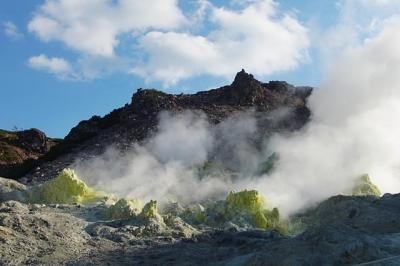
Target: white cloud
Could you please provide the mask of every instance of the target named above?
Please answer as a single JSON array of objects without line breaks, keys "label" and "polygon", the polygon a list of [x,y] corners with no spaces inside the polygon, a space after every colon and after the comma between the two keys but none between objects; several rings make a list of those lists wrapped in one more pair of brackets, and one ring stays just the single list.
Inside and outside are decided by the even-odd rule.
[{"label": "white cloud", "polygon": [[[104,67],[94,65],[90,62],[105,61],[101,58],[112,61],[107,67],[107,72],[112,72],[108,66],[118,71],[129,72],[143,77],[148,81],[162,81],[167,87],[182,80],[201,75],[209,75],[229,78],[242,68],[261,76],[294,68],[308,59],[307,51],[309,44],[307,29],[295,18],[288,14],[279,14],[278,5],[272,0],[233,1],[229,3],[230,8],[218,7],[206,0],[198,0],[196,4],[198,9],[184,12],[180,9],[176,0],[151,0],[146,2],[138,0],[47,0],[39,9],[28,25],[29,30],[45,42],[60,41],[70,48],[78,52],[80,57],[74,65],[74,69],[80,69],[81,75],[87,79],[100,77]],[[123,62],[124,70],[115,62]],[[123,48],[117,51],[116,47]]]},{"label": "white cloud", "polygon": [[[364,6],[377,7],[400,7],[400,2],[397,0],[355,0],[357,1],[352,0],[353,2],[357,2],[364,5]],[[348,1],[350,0],[346,0]]]},{"label": "white cloud", "polygon": [[149,80],[160,80],[164,81],[166,85],[175,84],[180,80],[196,74],[204,73],[209,66],[209,73],[215,68],[216,60],[219,56],[217,47],[206,38],[201,36],[196,36],[184,33],[166,32],[168,33],[158,32],[151,32],[140,38],[140,47],[150,56],[144,66],[132,68],[132,73],[145,77]]},{"label": "white cloud", "polygon": [[318,31],[314,38],[320,49],[323,59],[328,63],[334,60],[343,50],[350,49],[361,44],[367,39],[373,37],[383,29],[384,25],[387,21],[399,16],[400,12],[400,1],[396,0],[337,0],[338,15],[338,19],[336,23],[328,29],[324,29],[322,33]]},{"label": "white cloud", "polygon": [[18,27],[12,22],[11,21],[7,21],[3,23],[4,31],[5,34],[10,38],[16,40],[23,38],[23,34],[19,31]]},{"label": "white cloud", "polygon": [[69,79],[74,77],[74,75],[72,71],[72,68],[68,61],[64,60],[66,59],[54,57],[50,58],[45,55],[42,54],[38,56],[31,57],[28,62],[29,66],[33,68],[33,69],[45,71],[49,73],[54,74],[58,77],[62,79]]},{"label": "white cloud", "polygon": [[60,41],[69,47],[82,53],[97,56],[109,57],[114,55],[116,47],[119,43],[118,35],[149,29],[170,29],[178,27],[185,22],[185,18],[181,12],[177,5],[177,0],[119,0],[115,1],[109,0],[47,0],[40,8],[28,25],[28,29],[44,41]]},{"label": "white cloud", "polygon": [[149,80],[159,80],[164,81],[165,85],[171,85],[185,78],[204,74],[229,77],[239,69],[243,68],[257,75],[267,75],[279,71],[292,69],[308,59],[307,51],[309,44],[307,30],[299,21],[287,14],[280,17],[275,2],[268,0],[259,0],[244,4],[242,10],[232,10],[220,7],[210,6],[209,23],[215,24],[215,29],[204,36],[187,33],[169,32],[150,32],[139,38],[140,52],[144,51],[147,56],[146,60],[140,65],[133,68],[132,72],[145,77]]}]

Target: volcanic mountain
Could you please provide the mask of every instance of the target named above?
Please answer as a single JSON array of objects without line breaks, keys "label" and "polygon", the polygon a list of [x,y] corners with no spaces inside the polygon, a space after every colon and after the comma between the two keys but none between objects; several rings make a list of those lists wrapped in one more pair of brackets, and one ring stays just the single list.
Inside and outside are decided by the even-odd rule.
[{"label": "volcanic mountain", "polygon": [[[271,81],[267,83],[262,83],[243,70],[238,72],[232,84],[220,88],[189,94],[172,95],[153,89],[139,89],[133,94],[131,102],[123,107],[114,110],[104,117],[94,116],[88,120],[82,121],[68,133],[65,139],[56,145],[47,145],[52,149],[46,150],[37,156],[35,161],[31,161],[22,168],[10,173],[7,169],[0,168],[0,176],[18,178],[25,174],[24,182],[35,182],[53,178],[64,168],[68,167],[77,159],[84,160],[100,154],[108,147],[112,145],[123,151],[128,150],[136,143],[143,141],[156,132],[160,112],[167,111],[173,113],[181,113],[188,110],[199,111],[205,114],[210,123],[217,124],[227,118],[244,111],[251,110],[256,114],[258,126],[266,134],[290,132],[303,127],[310,117],[310,111],[307,106],[307,99],[312,91],[312,87],[296,87],[283,81]],[[285,116],[276,121],[274,115],[277,110],[285,110]],[[12,166],[5,164],[5,168]]]},{"label": "volcanic mountain", "polygon": [[[311,114],[306,102],[312,91],[312,87],[296,87],[282,81],[260,82],[244,71],[240,71],[231,85],[194,94],[171,95],[154,89],[138,89],[131,102],[103,117],[96,116],[81,122],[62,140],[51,139],[36,129],[13,132],[0,130],[0,176],[11,177],[20,181],[0,177],[0,265],[7,265],[253,265],[400,265],[400,227],[398,221],[400,211],[400,195],[381,194],[378,187],[373,184],[367,174],[360,176],[351,191],[324,200],[286,217],[256,190],[230,191],[225,198],[207,198],[195,203],[166,200],[158,203],[152,199],[145,204],[130,195],[116,195],[105,192],[85,183],[73,169],[65,169],[75,163],[98,158],[111,146],[123,154],[133,150],[161,132],[159,125],[164,111],[177,116],[188,113],[201,116],[212,127],[217,128],[231,118],[236,122],[235,116],[249,112],[258,129],[251,140],[255,152],[265,139],[274,134],[285,135],[300,129],[310,120]],[[263,176],[270,177],[268,172],[280,157],[275,153],[262,163],[263,169],[261,174],[254,173],[256,178]],[[193,170],[199,180],[203,180],[204,167],[196,165]],[[227,172],[210,173],[225,182]],[[230,155],[230,151],[215,145],[216,152]],[[241,177],[232,170],[229,174],[231,180]],[[107,178],[115,178],[111,174],[106,176],[107,184],[117,183]],[[154,182],[152,174],[142,182]],[[110,164],[116,164],[118,159],[113,157]],[[189,182],[193,190],[201,189]],[[187,172],[183,172],[183,178],[188,178]],[[299,175],[295,181],[303,182]],[[168,175],[165,183],[171,182]]]}]

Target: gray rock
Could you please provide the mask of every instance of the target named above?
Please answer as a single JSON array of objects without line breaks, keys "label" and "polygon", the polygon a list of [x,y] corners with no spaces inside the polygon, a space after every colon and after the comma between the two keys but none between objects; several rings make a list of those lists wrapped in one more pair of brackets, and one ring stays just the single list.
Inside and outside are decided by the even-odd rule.
[{"label": "gray rock", "polygon": [[164,223],[160,224],[157,220],[147,220],[145,224],[142,219],[103,221],[94,215],[103,207],[99,206],[89,207],[71,205],[59,208],[42,205],[28,205],[13,201],[0,203],[0,264],[81,265],[102,265],[106,264],[127,265],[304,265],[350,265],[369,262],[378,263],[373,265],[397,265],[399,261],[400,247],[400,195],[386,195],[381,198],[365,196],[337,196],[324,201],[315,208],[293,218],[301,219],[304,225],[303,232],[292,236],[285,236],[275,231],[231,229],[220,230],[192,225],[188,224],[178,217],[172,215],[163,217]]},{"label": "gray rock", "polygon": [[24,201],[25,198],[26,186],[14,180],[0,177],[0,202],[11,200],[15,200]]}]

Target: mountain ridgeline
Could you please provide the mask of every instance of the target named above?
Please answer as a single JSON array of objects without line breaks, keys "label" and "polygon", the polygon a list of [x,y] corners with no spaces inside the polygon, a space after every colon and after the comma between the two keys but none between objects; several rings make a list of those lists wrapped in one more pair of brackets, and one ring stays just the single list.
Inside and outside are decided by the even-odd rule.
[{"label": "mountain ridgeline", "polygon": [[[131,103],[113,111],[103,117],[94,116],[88,120],[81,121],[76,127],[72,128],[68,135],[62,141],[50,141],[46,149],[33,158],[30,157],[26,160],[4,160],[0,156],[0,176],[17,179],[25,176],[23,181],[28,182],[42,181],[53,178],[63,169],[72,164],[77,158],[84,159],[99,155],[108,147],[112,145],[122,150],[129,150],[135,143],[139,143],[149,137],[156,132],[160,112],[167,111],[176,114],[190,110],[204,113],[211,124],[217,124],[226,119],[242,112],[252,110],[257,118],[257,125],[265,135],[276,133],[292,132],[304,126],[310,118],[310,111],[307,106],[307,100],[312,92],[312,87],[296,87],[283,81],[271,81],[267,83],[262,83],[243,70],[238,72],[232,84],[215,89],[189,94],[172,95],[153,89],[139,89],[133,94]],[[288,113],[278,121],[271,116],[275,111],[285,109]],[[1,143],[17,147],[15,143],[0,139]],[[2,147],[0,147],[0,154],[4,154]],[[42,132],[44,140],[48,138]]]}]

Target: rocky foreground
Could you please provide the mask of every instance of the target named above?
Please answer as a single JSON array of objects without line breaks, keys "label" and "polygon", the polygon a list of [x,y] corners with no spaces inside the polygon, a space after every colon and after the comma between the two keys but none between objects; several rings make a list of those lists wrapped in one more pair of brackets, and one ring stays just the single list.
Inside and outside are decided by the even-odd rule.
[{"label": "rocky foreground", "polygon": [[340,196],[332,197],[315,208],[295,218],[306,224],[303,230],[294,235],[285,235],[273,230],[244,230],[234,227],[211,228],[190,226],[177,216],[166,222],[168,230],[151,220],[140,224],[129,220],[118,220],[110,221],[98,219],[103,207],[97,206],[42,204],[24,204],[17,201],[8,201],[0,203],[0,264],[7,265],[33,264],[38,265],[350,265],[380,260],[380,264],[369,265],[399,265],[400,243],[400,195],[385,195],[380,198],[372,196]]},{"label": "rocky foreground", "polygon": [[70,170],[64,170],[56,179],[37,186],[26,186],[13,180],[0,178],[0,265],[212,265],[348,265],[371,263],[365,265],[398,265],[400,261],[400,195],[385,194],[381,197],[374,195],[380,192],[364,175],[352,191],[360,196],[335,196],[304,212],[288,218],[281,217],[277,209],[267,209],[265,199],[255,191],[232,192],[223,200],[202,205],[184,206],[174,202],[166,204],[159,209],[155,200],[142,205],[139,200],[119,198],[92,190]]}]

